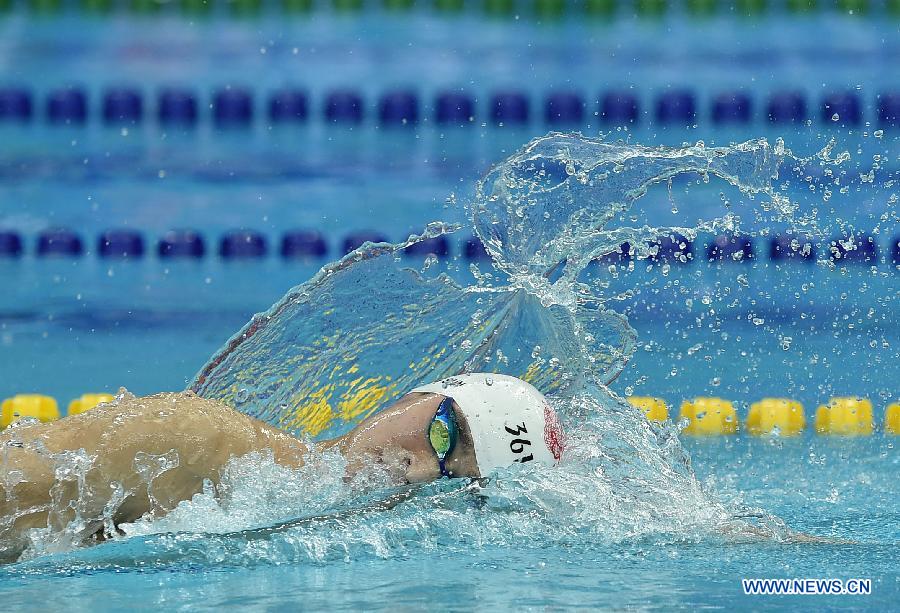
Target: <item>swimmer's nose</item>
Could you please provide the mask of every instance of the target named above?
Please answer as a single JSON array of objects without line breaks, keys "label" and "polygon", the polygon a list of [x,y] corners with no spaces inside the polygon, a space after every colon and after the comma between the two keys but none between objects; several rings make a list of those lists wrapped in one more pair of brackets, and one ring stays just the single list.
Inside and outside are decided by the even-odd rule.
[{"label": "swimmer's nose", "polygon": [[386,468],[391,476],[398,482],[402,484],[406,484],[420,480],[416,478],[418,471],[414,468],[417,464],[416,459],[412,453],[404,449],[402,450],[392,450],[386,453],[384,452],[380,453],[377,461]]},{"label": "swimmer's nose", "polygon": [[421,483],[433,481],[441,476],[437,461],[432,457],[422,457],[411,450],[403,449],[380,454],[377,460],[399,484]]},{"label": "swimmer's nose", "polygon": [[406,465],[406,477],[409,483],[415,483],[427,482],[435,480],[441,476],[439,465],[436,459],[432,454],[427,457],[423,457],[414,453],[409,453]]}]

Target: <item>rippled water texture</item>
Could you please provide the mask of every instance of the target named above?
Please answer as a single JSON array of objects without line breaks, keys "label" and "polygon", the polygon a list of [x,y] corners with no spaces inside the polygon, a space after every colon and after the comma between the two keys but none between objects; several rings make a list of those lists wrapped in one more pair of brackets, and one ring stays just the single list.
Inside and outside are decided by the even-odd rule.
[{"label": "rippled water texture", "polygon": [[595,258],[614,253],[627,241],[638,256],[650,253],[649,240],[679,232],[691,238],[699,232],[734,228],[734,215],[701,221],[691,228],[625,227],[613,223],[653,186],[686,174],[722,180],[751,196],[761,194],[766,208],[790,219],[794,206],[771,186],[787,153],[763,140],[727,147],[656,148],[609,143],[576,135],[553,134],[537,139],[493,170],[480,182],[470,207],[472,224],[492,258],[493,270],[475,274],[478,282],[463,288],[445,276],[405,268],[397,256],[406,246],[459,229],[433,223],[424,234],[403,244],[366,245],[292,290],[267,312],[256,316],[203,369],[191,387],[205,397],[221,399],[247,413],[281,427],[314,436],[335,434],[417,384],[466,371],[497,371],[524,377],[546,393],[568,398],[588,385],[602,385],[617,377],[635,348],[635,331],[608,304],[611,297],[598,292],[602,285],[577,283],[578,274]]},{"label": "rippled water texture", "polygon": [[[697,232],[735,229],[736,220],[731,214],[679,228],[621,225],[622,213],[638,206],[647,189],[684,175],[732,186],[779,220],[810,225],[772,185],[789,154],[781,146],[755,141],[729,147],[654,148],[605,142],[573,135],[552,134],[536,140],[485,175],[469,205],[473,226],[493,260],[491,269],[472,271],[476,282],[463,287],[429,265],[418,271],[405,268],[397,255],[408,245],[459,230],[436,222],[404,244],[367,244],[291,291],[267,312],[254,317],[203,369],[191,386],[195,391],[302,436],[320,440],[340,433],[416,385],[460,372],[497,371],[524,377],[550,396],[569,432],[569,446],[560,467],[518,466],[480,485],[444,480],[409,491],[385,490],[373,474],[368,483],[345,484],[343,460],[326,454],[295,472],[279,466],[263,454],[232,460],[217,496],[210,489],[183,503],[165,518],[147,518],[122,528],[127,536],[83,554],[45,561],[63,568],[165,567],[174,563],[233,566],[399,557],[431,551],[449,554],[508,547],[588,552],[600,545],[651,538],[657,543],[782,538],[789,534],[781,520],[763,511],[723,502],[699,485],[673,426],[652,424],[604,386],[623,370],[635,347],[635,333],[614,307],[617,296],[605,295],[603,280],[587,285],[578,276],[595,259],[615,253],[626,240],[640,256],[652,252],[651,240],[677,232],[692,238]],[[63,549],[60,539],[37,533],[27,559]]]}]

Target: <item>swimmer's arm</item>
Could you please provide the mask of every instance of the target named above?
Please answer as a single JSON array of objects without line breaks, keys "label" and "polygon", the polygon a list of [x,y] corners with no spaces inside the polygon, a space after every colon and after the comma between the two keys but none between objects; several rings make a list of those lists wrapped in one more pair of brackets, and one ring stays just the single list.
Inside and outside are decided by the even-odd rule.
[{"label": "swimmer's arm", "polygon": [[[128,395],[116,404],[102,405],[88,412],[47,424],[33,424],[9,430],[0,435],[0,447],[8,446],[6,462],[0,464],[0,481],[6,484],[0,509],[0,527],[18,516],[13,532],[20,536],[24,529],[49,525],[55,515],[48,512],[58,464],[66,461],[66,452],[83,453],[90,459],[83,490],[91,493],[78,499],[78,487],[64,487],[65,500],[57,501],[67,510],[53,523],[66,522],[73,503],[78,502],[82,515],[93,529],[101,528],[104,510],[114,497],[118,488],[125,496],[118,504],[113,523],[131,522],[147,513],[165,513],[202,490],[206,478],[216,486],[229,459],[253,452],[271,452],[276,462],[289,467],[302,466],[307,449],[303,443],[287,434],[220,404],[186,393],[157,395],[141,398]],[[140,471],[164,461],[169,466],[147,483],[147,474]],[[25,509],[45,509],[26,517],[21,515]]]},{"label": "swimmer's arm", "polygon": [[319,515],[302,517],[282,522],[273,526],[242,531],[239,533],[248,540],[256,540],[287,531],[297,526],[308,525],[326,521],[343,520],[374,512],[387,511],[410,499],[420,487],[420,485],[409,485],[383,499],[376,501],[358,508],[350,509]]},{"label": "swimmer's arm", "polygon": [[858,544],[858,541],[847,539],[820,536],[798,531],[788,530],[782,534],[776,534],[768,530],[742,522],[738,523],[730,522],[719,526],[718,531],[723,535],[735,542],[773,541],[794,544],[837,544],[841,545]]}]

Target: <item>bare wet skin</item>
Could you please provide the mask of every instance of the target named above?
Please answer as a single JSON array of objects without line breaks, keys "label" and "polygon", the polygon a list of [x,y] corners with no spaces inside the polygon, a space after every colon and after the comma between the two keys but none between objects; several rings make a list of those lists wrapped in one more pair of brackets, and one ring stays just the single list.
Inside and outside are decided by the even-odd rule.
[{"label": "bare wet skin", "polygon": [[[115,533],[117,525],[134,521],[148,514],[159,517],[208,487],[217,488],[228,462],[254,452],[271,453],[276,463],[291,468],[300,468],[311,449],[295,437],[234,410],[217,401],[201,398],[192,392],[162,393],[146,397],[136,397],[122,390],[116,401],[50,424],[19,423],[0,434],[0,562],[14,561],[28,545],[27,531],[35,528],[56,531],[76,529],[75,542],[100,541]],[[409,394],[340,438],[321,444],[317,449],[337,448],[347,459],[347,479],[370,465],[386,471],[397,484],[431,481],[441,476],[436,457],[424,434],[442,398],[434,394]],[[459,413],[461,439],[446,462],[452,476],[479,476],[471,440],[463,415]]]},{"label": "bare wet skin", "polygon": [[[270,452],[276,463],[291,468],[302,467],[307,453],[336,448],[347,460],[347,480],[369,466],[385,470],[397,484],[431,481],[441,476],[436,458],[425,433],[442,397],[434,394],[409,393],[387,409],[365,420],[346,435],[312,448],[286,433],[236,411],[219,402],[198,397],[191,392],[164,393],[138,398],[124,391],[114,402],[50,424],[32,423],[17,424],[0,434],[0,563],[15,561],[29,544],[28,530],[72,531],[72,539],[79,544],[97,543],[117,533],[117,526],[147,516],[160,517],[208,487],[216,491],[229,461],[254,452]],[[445,465],[453,477],[479,477],[471,435],[464,414],[454,404],[460,432],[459,439]],[[772,539],[772,535],[741,522],[720,526],[717,532],[736,542]],[[830,543],[834,541],[800,533],[788,533],[788,542]]]},{"label": "bare wet skin", "polygon": [[307,447],[293,437],[239,413],[218,402],[204,399],[188,392],[136,397],[125,392],[117,401],[51,424],[18,424],[0,435],[0,560],[17,555],[25,545],[24,531],[31,528],[64,529],[77,517],[84,521],[81,537],[103,536],[105,516],[117,524],[134,521],[146,513],[162,514],[202,490],[205,478],[215,486],[226,463],[232,458],[263,448],[271,449],[277,462],[289,466],[301,466]]}]

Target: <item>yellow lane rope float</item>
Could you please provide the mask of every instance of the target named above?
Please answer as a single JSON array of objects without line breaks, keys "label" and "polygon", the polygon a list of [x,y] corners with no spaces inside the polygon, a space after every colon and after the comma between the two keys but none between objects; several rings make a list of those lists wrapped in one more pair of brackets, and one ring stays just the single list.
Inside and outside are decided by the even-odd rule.
[{"label": "yellow lane rope float", "polygon": [[[815,415],[814,430],[817,434],[846,436],[871,435],[875,429],[872,401],[859,397],[834,397],[825,405],[818,406]],[[800,402],[785,398],[766,398],[751,404],[744,426],[747,433],[756,436],[797,436],[806,429],[807,423],[803,406]],[[740,426],[733,402],[718,397],[699,397],[682,402],[678,419],[688,422],[682,433],[697,436],[729,435],[737,432]],[[33,418],[43,422],[51,422],[61,417],[57,400],[50,396],[37,394],[18,394],[4,400],[0,406],[0,430],[21,418]],[[336,409],[342,413],[355,412],[371,413],[386,395],[388,388],[377,385],[372,381],[361,381],[354,403],[341,402]],[[646,396],[629,396],[626,401],[643,413],[650,422],[664,422],[670,418],[668,404],[661,398]],[[111,402],[115,397],[108,393],[87,393],[68,402],[67,415],[84,413],[102,403]],[[887,405],[884,413],[883,430],[885,435],[900,436],[900,401]],[[320,421],[333,414],[335,410],[322,398],[312,398],[309,403],[322,403],[323,411],[312,411],[308,417],[314,419],[320,413]]]}]

